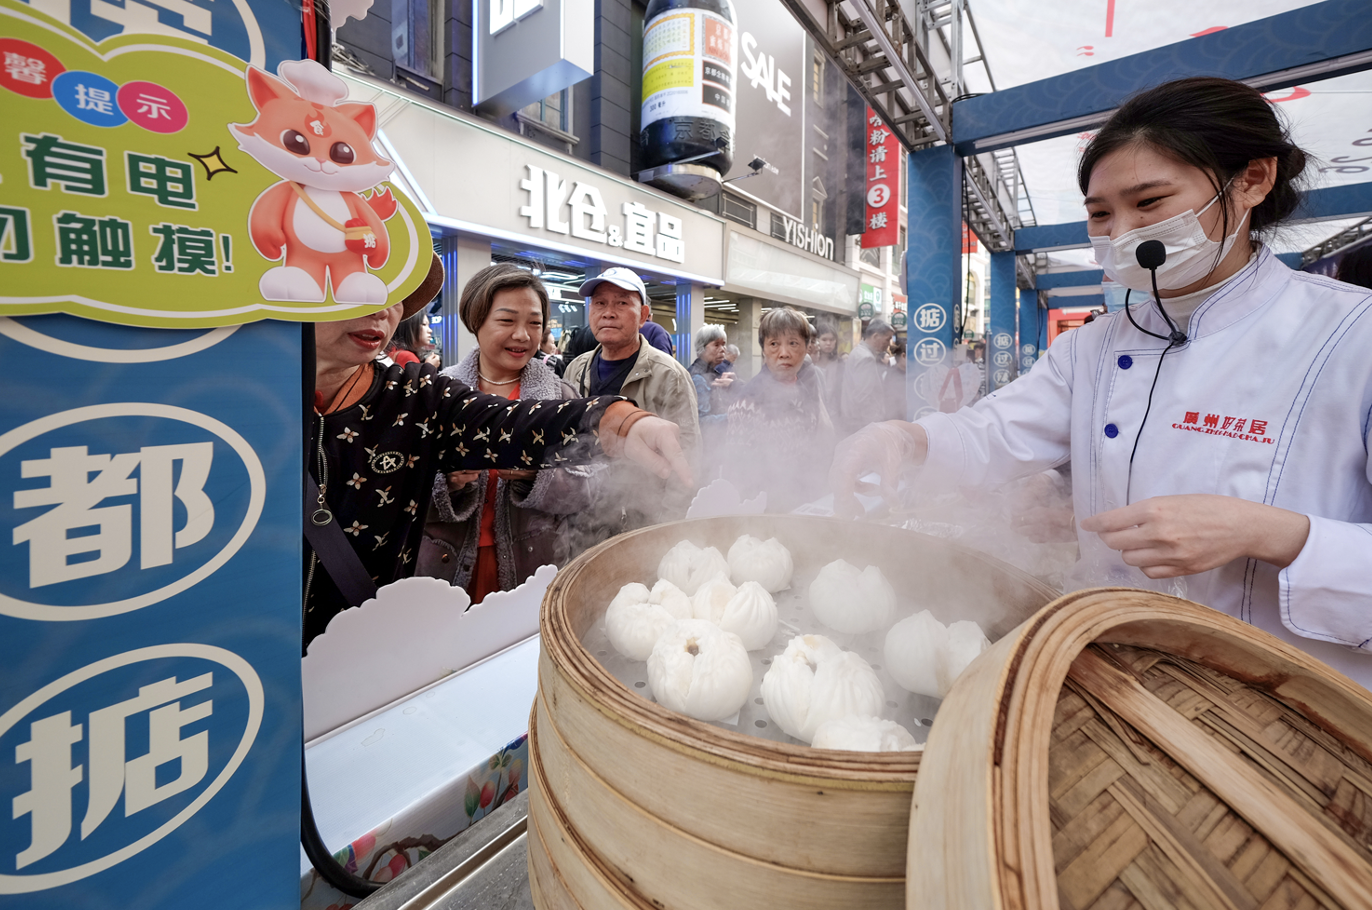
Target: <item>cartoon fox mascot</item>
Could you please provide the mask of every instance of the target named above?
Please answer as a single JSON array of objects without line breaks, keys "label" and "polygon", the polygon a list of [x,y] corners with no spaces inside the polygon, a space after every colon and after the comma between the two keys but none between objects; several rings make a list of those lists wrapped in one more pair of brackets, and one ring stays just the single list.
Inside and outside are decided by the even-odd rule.
[{"label": "cartoon fox mascot", "polygon": [[397,202],[388,190],[362,197],[391,174],[394,164],[380,156],[371,145],[377,131],[375,106],[364,103],[339,103],[347,94],[346,85],[316,61],[283,61],[278,68],[279,79],[252,65],[246,70],[247,91],[259,115],[250,123],[227,126],[242,150],[284,180],[265,190],[255,201],[249,215],[249,232],[253,245],[267,260],[285,260],[262,275],[259,285],[264,300],[323,302],[328,282],[338,303],[383,305],[389,296],[385,283],[367,270],[383,267],[390,253],[390,240],[384,222],[396,212]]}]

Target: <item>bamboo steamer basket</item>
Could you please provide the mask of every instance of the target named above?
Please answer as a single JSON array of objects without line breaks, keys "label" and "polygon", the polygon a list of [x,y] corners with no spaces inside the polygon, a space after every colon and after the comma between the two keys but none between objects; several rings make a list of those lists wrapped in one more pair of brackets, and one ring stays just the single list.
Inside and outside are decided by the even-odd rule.
[{"label": "bamboo steamer basket", "polygon": [[1340,674],[1263,631],[1188,601],[1132,589],[1099,589],[1061,598],[989,649],[960,677],[939,715],[959,717],[958,724],[935,723],[920,767],[911,827],[906,905],[931,908],[1201,908],[1372,907],[1372,695]]},{"label": "bamboo steamer basket", "polygon": [[727,551],[737,536],[776,537],[791,550],[798,573],[842,557],[858,565],[878,564],[898,592],[913,592],[942,620],[975,618],[993,641],[1008,632],[1055,596],[1051,588],[1000,561],[952,542],[887,527],[794,516],[747,516],[677,522],[623,534],[583,554],[559,573],[544,599],[538,695],[530,726],[530,866],[538,907],[629,908],[684,910],[769,906],[811,908],[903,906],[910,803],[921,753],[863,753],[822,750],[740,734],[668,711],[617,681],[581,643],[624,583],[654,581],[661,556],[681,539]]}]

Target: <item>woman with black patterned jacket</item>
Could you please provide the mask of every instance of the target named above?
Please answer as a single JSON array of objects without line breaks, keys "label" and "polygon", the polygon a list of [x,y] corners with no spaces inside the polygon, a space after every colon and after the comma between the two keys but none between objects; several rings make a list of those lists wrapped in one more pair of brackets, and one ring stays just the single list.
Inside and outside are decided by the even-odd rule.
[{"label": "woman with black patterned jacket", "polygon": [[[321,502],[339,523],[364,567],[379,585],[413,574],[434,474],[490,468],[534,469],[590,460],[601,451],[637,461],[664,478],[674,473],[689,485],[691,475],[677,439],[677,427],[616,396],[561,401],[514,401],[478,392],[458,380],[440,376],[431,364],[386,367],[375,362],[401,319],[429,303],[442,283],[441,266],[435,266],[425,287],[404,302],[366,317],[316,325],[316,415],[310,436],[309,469],[319,485]],[[307,643],[324,630],[330,618],[350,605],[306,546],[303,638]]]}]

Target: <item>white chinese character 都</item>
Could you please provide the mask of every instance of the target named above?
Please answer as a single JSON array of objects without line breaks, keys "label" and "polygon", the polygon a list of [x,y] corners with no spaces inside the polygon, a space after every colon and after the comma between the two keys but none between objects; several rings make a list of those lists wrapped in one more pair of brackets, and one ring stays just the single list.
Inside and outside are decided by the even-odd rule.
[{"label": "white chinese character \u90fd", "polygon": [[110,92],[106,90],[87,86],[79,83],[76,88],[77,108],[84,110],[90,110],[105,114],[113,114],[113,100]]},{"label": "white chinese character \u90fd", "polygon": [[[49,487],[14,491],[14,509],[56,506],[13,530],[13,544],[29,543],[30,588],[109,573],[124,567],[132,553],[132,503],[101,504],[105,499],[139,494],[140,518],[140,569],[171,564],[173,551],[203,540],[214,525],[214,506],[203,490],[213,458],[213,442],[144,447],[136,454],[90,455],[86,446],[50,448],[49,458],[22,461],[20,467],[23,479],[50,477]],[[173,532],[173,499],[180,500],[187,512],[186,526]],[[181,475],[173,485],[174,463],[181,462]],[[95,527],[96,532],[72,537],[71,532]],[[93,553],[96,558],[73,562],[72,558]],[[133,469],[139,468],[140,479],[131,478]]]},{"label": "white chinese character \u90fd", "polygon": [[887,137],[891,134],[885,128],[870,131],[869,145],[874,146],[882,145]]},{"label": "white chinese character \u90fd", "polygon": [[656,242],[656,255],[661,258],[680,263],[684,263],[684,240],[682,235],[683,227],[682,220],[664,213],[658,213],[658,232]]},{"label": "white chinese character \u90fd", "polygon": [[888,219],[886,212],[878,212],[871,216],[869,224],[869,229],[875,229],[886,228]]},{"label": "white chinese character \u90fd", "polygon": [[[87,838],[108,816],[123,794],[125,818],[199,784],[209,769],[209,732],[203,730],[183,739],[181,728],[212,715],[213,701],[208,699],[182,710],[180,699],[211,687],[212,672],[179,683],[174,676],[139,688],[137,696],[89,713],[89,795],[80,830],[81,840]],[[15,747],[16,763],[29,765],[30,789],[13,798],[13,818],[30,815],[30,845],[15,856],[16,868],[23,868],[52,854],[69,839],[73,822],[72,789],[83,780],[86,768],[72,762],[72,746],[83,740],[83,725],[73,724],[70,710],[31,722],[28,741]],[[126,725],[130,717],[148,713],[148,751],[129,760],[126,745]],[[176,762],[177,776],[158,785],[157,768]]]},{"label": "white chinese character \u90fd", "polygon": [[654,223],[654,214],[644,205],[633,202],[624,202],[621,208],[626,220],[623,244],[625,250],[655,255],[655,246],[653,233]]},{"label": "white chinese character \u90fd", "polygon": [[170,103],[167,99],[141,93],[137,97],[137,113],[146,114],[148,118],[154,120],[161,118],[170,120]]},{"label": "white chinese character \u90fd", "polygon": [[27,57],[20,53],[6,51],[4,63],[5,68],[10,78],[18,82],[24,82],[35,85],[40,85],[47,81],[46,62],[40,59]]},{"label": "white chinese character \u90fd", "polygon": [[869,163],[875,163],[885,162],[887,154],[887,148],[883,145],[872,149],[869,153]]}]

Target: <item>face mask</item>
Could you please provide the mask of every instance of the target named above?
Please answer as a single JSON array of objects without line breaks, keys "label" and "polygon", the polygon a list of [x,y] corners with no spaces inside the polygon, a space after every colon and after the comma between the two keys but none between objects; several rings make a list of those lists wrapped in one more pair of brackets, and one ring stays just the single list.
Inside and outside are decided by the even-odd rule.
[{"label": "face mask", "polygon": [[1145,241],[1157,239],[1166,247],[1166,262],[1156,270],[1158,289],[1173,290],[1189,286],[1203,278],[1229,253],[1243,228],[1248,216],[1246,211],[1234,232],[1221,242],[1210,239],[1201,225],[1198,216],[1208,210],[1223,195],[1223,191],[1198,212],[1190,210],[1157,223],[1133,230],[1112,240],[1109,236],[1092,237],[1091,241],[1097,262],[1101,265],[1106,275],[1126,288],[1152,293],[1151,271],[1139,265],[1136,256],[1137,248]]}]

